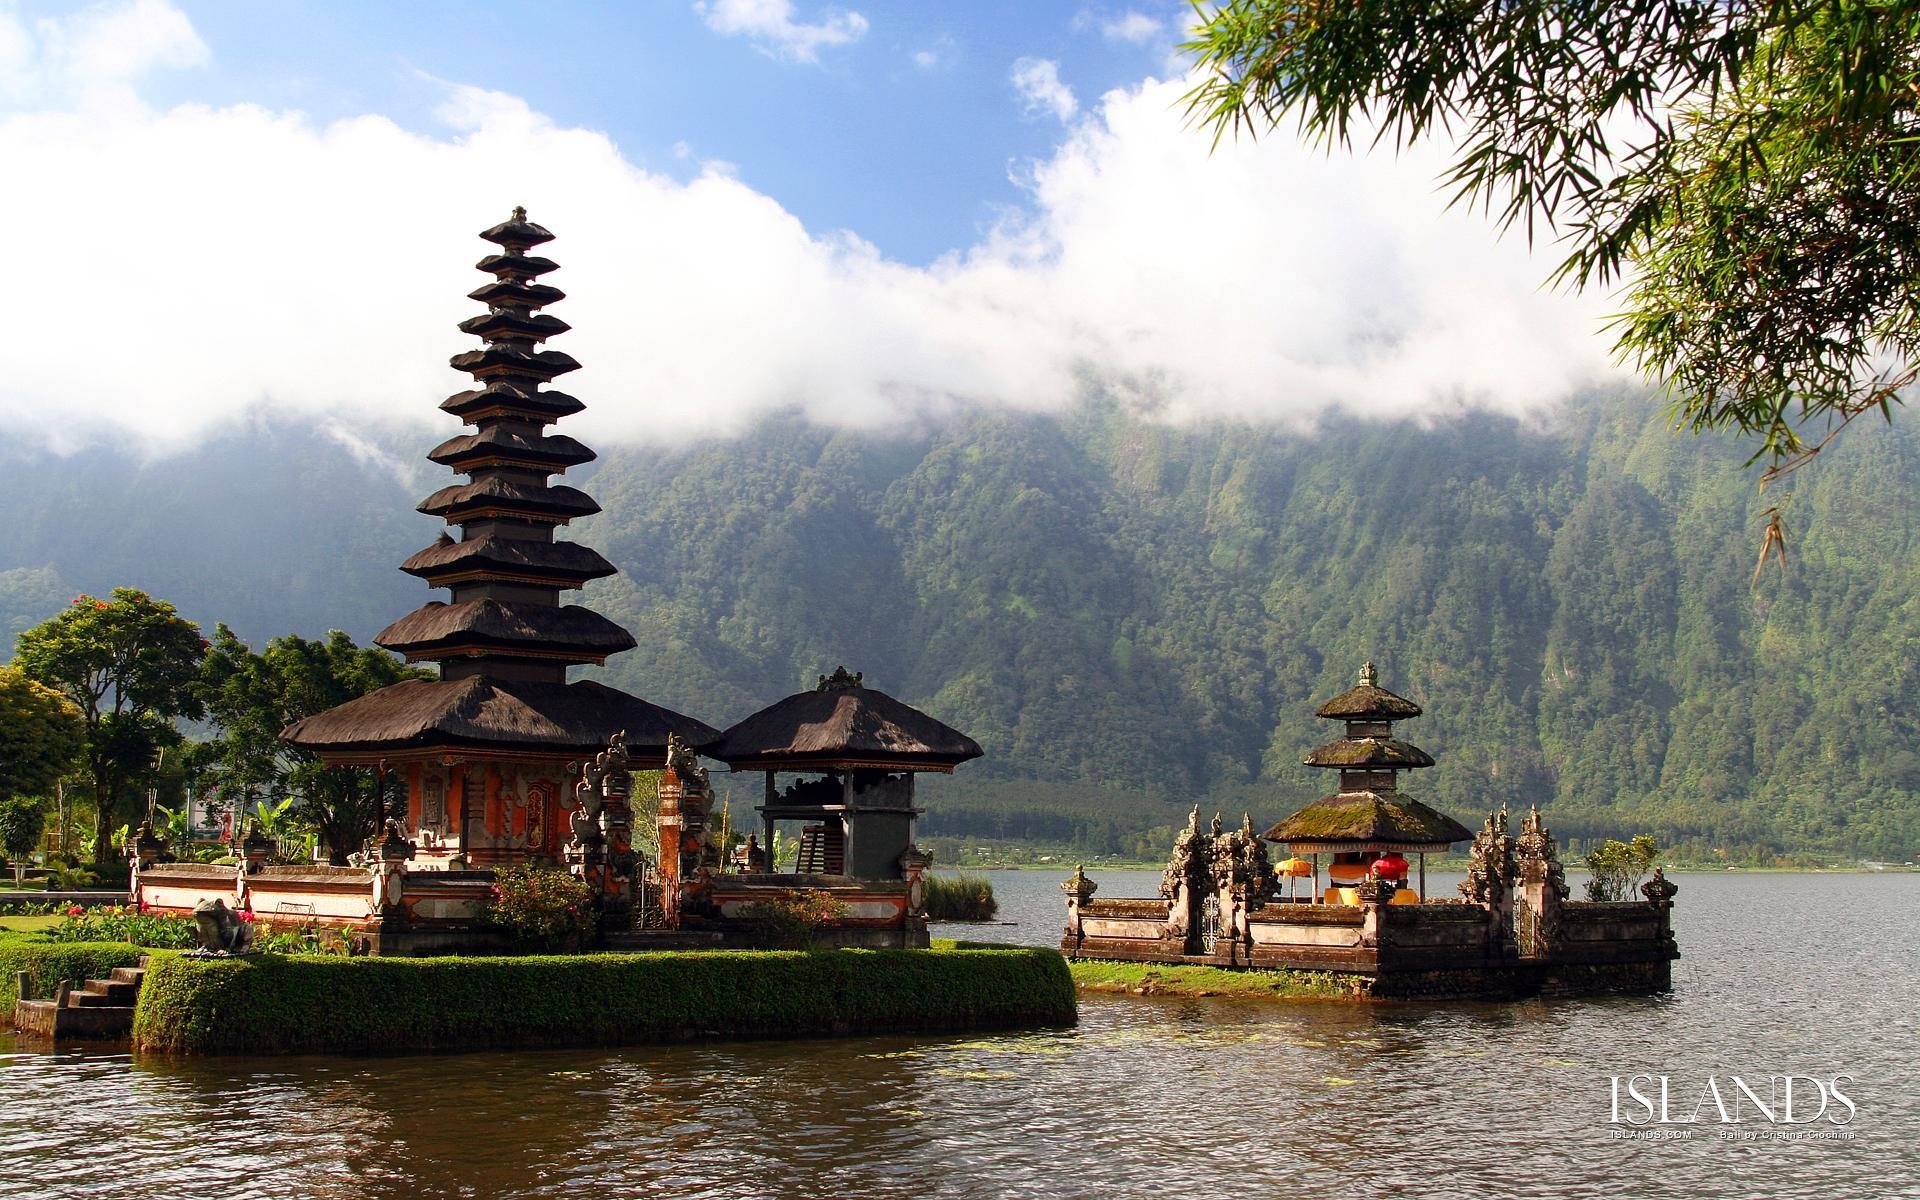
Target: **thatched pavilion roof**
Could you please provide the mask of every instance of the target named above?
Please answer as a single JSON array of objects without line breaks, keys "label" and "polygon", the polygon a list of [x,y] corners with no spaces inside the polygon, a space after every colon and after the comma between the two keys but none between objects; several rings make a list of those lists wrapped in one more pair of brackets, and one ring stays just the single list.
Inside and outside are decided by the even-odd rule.
[{"label": "thatched pavilion roof", "polygon": [[1314,767],[1353,769],[1378,768],[1413,769],[1432,766],[1435,762],[1431,755],[1410,743],[1390,738],[1369,737],[1340,739],[1317,748],[1302,762]]},{"label": "thatched pavilion roof", "polygon": [[1323,797],[1286,818],[1262,835],[1266,840],[1285,843],[1296,853],[1386,850],[1441,852],[1456,842],[1470,840],[1473,834],[1458,822],[1428,806],[1396,792],[1359,791]]},{"label": "thatched pavilion roof", "polygon": [[715,739],[719,732],[703,722],[590,680],[565,684],[518,682],[474,677],[456,680],[401,682],[288,726],[281,738],[327,757],[329,752],[359,759],[402,751],[463,748],[557,756],[590,755],[604,748],[613,734],[625,731],[627,747],[636,764],[664,764],[667,734],[674,733],[695,745]]},{"label": "thatched pavilion roof", "polygon": [[882,692],[865,687],[842,669],[832,677],[823,677],[817,689],[792,695],[747,717],[700,751],[739,770],[827,770],[861,767],[911,771],[950,771],[959,763],[983,754],[976,741],[930,716]]}]

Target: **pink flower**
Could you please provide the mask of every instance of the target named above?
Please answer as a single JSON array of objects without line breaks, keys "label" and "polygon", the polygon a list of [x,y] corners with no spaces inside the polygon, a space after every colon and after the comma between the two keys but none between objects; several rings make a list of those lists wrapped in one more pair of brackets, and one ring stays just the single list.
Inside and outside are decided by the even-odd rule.
[{"label": "pink flower", "polygon": [[83,915],[84,911],[83,907],[79,905],[72,905],[66,909],[66,915],[70,917],[77,917]]},{"label": "pink flower", "polygon": [[251,923],[257,919],[254,912],[247,910],[242,910],[237,915],[242,922]]}]

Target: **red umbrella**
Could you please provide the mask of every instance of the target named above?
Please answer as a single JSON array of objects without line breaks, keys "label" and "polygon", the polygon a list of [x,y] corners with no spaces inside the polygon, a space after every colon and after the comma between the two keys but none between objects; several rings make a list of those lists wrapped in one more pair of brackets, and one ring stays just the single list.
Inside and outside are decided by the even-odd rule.
[{"label": "red umbrella", "polygon": [[1384,879],[1404,881],[1407,876],[1409,868],[1408,861],[1398,853],[1390,852],[1383,855],[1372,864],[1373,873]]}]

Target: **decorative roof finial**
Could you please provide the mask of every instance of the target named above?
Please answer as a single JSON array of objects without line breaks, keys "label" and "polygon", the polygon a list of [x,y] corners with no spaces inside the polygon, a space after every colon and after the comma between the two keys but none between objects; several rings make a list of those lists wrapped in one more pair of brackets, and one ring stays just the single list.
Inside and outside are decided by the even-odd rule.
[{"label": "decorative roof finial", "polygon": [[818,676],[816,690],[822,692],[859,688],[863,686],[864,673],[849,673],[842,664],[831,676],[824,675]]},{"label": "decorative roof finial", "polygon": [[1375,665],[1372,661],[1368,661],[1363,664],[1359,674],[1359,685],[1365,687],[1377,687],[1377,678]]},{"label": "decorative roof finial", "polygon": [[525,221],[527,218],[527,209],[523,206],[515,206],[512,212],[513,219],[517,221]]}]

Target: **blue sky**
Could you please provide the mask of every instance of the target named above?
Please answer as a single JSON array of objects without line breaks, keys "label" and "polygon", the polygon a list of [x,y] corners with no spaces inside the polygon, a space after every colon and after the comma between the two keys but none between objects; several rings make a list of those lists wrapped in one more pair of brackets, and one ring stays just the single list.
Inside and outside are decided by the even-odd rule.
[{"label": "blue sky", "polygon": [[425,426],[462,379],[447,368],[481,245],[472,235],[522,203],[555,232],[569,351],[588,367],[567,382],[590,405],[568,432],[626,442],[727,433],[776,408],[863,428],[926,423],[961,405],[1059,410],[1095,392],[1162,419],[1273,422],[1308,431],[1329,410],[1420,421],[1471,407],[1539,414],[1575,389],[1614,375],[1598,325],[1608,301],[1542,292],[1552,255],[1497,236],[1478,215],[1447,211],[1433,185],[1445,148],[1355,156],[1302,145],[1286,131],[1213,149],[1180,104],[1193,82],[1174,48],[1192,11],[1184,4],[858,3],[833,8],[806,0],[653,0],[633,4],[115,1],[82,5],[0,0],[0,161],[7,164],[14,273],[35,280],[35,302],[9,315],[16,357],[0,382],[0,425],[59,449],[130,436],[161,453],[239,419],[307,419],[350,441],[377,427]]},{"label": "blue sky", "polygon": [[[1147,1],[1109,8],[1031,0],[860,4],[856,9],[799,4],[793,16],[803,26],[857,10],[867,28],[850,42],[814,47],[812,61],[797,61],[771,37],[717,33],[691,3],[389,3],[180,3],[213,55],[204,69],[156,73],[145,95],[156,104],[255,102],[304,112],[322,122],[377,111],[414,130],[432,129],[444,79],[516,94],[561,124],[604,131],[634,164],[686,180],[708,159],[732,163],[742,181],[776,198],[812,230],[853,229],[890,257],[920,264],[975,243],[1001,210],[1025,201],[1012,175],[1059,144],[1064,126],[1047,111],[1032,111],[1009,77],[1023,57],[1053,61],[1063,85],[1090,99],[1164,69],[1193,12],[1189,4]],[[23,11],[43,15],[56,7],[35,5]]]}]

